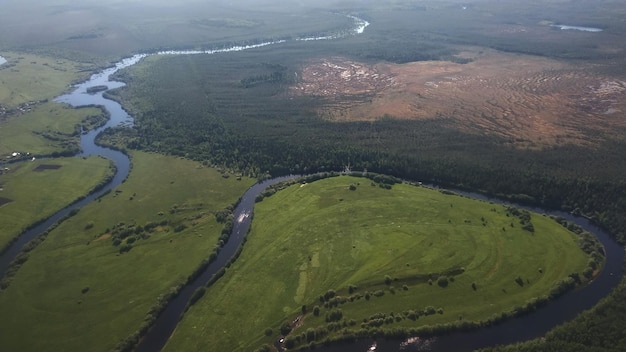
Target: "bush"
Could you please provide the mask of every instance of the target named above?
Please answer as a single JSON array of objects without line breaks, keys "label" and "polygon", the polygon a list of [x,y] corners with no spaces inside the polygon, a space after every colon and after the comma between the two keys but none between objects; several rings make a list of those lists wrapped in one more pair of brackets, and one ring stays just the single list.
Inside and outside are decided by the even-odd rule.
[{"label": "bush", "polygon": [[437,284],[441,287],[447,287],[449,282],[448,283],[448,278],[445,276],[440,276],[437,281]]},{"label": "bush", "polygon": [[280,330],[281,334],[283,335],[287,335],[291,332],[292,328],[289,322],[285,322],[281,325]]}]

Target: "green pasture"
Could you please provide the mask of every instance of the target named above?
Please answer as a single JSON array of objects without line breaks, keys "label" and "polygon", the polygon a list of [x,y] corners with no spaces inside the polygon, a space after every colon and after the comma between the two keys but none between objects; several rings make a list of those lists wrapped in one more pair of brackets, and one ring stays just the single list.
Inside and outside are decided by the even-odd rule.
[{"label": "green pasture", "polygon": [[[174,287],[185,281],[202,260],[207,258],[215,246],[223,225],[216,221],[214,213],[235,202],[254,181],[247,178],[225,177],[214,169],[204,167],[196,162],[161,155],[132,152],[132,171],[127,181],[112,192],[86,207],[49,234],[46,240],[30,253],[29,259],[19,270],[8,288],[0,293],[0,315],[4,318],[0,325],[0,337],[5,351],[108,351],[139,328],[150,308]],[[138,228],[151,222],[160,224],[153,231],[141,237],[134,236],[131,250],[120,254],[121,246],[114,246],[110,234],[115,227]]]},{"label": "green pasture", "polygon": [[[35,222],[46,218],[78,198],[85,195],[112,173],[109,161],[99,157],[90,157],[88,158],[61,158],[20,162],[2,166],[1,169],[8,168],[9,170],[0,175],[0,196],[4,201],[0,200],[0,249],[4,247],[10,240],[21,233],[23,229]],[[43,169],[46,165],[52,166],[55,168]]]},{"label": "green pasture", "polygon": [[60,95],[69,88],[71,83],[88,77],[88,72],[83,71],[91,67],[84,64],[54,57],[12,52],[0,52],[0,56],[5,57],[8,62],[0,67],[0,104],[9,107],[15,107],[23,103],[51,99]]},{"label": "green pasture", "polygon": [[14,152],[29,153],[34,156],[45,155],[77,149],[79,136],[77,132],[77,125],[84,125],[86,129],[91,128],[85,119],[101,120],[105,118],[101,110],[96,108],[89,108],[73,109],[54,102],[49,102],[35,106],[28,111],[11,117],[4,121],[0,121],[0,157],[4,158]]},{"label": "green pasture", "polygon": [[[325,314],[331,312],[322,305],[319,298],[330,290],[343,297],[358,293],[364,297],[338,306],[348,327],[359,330],[362,321],[377,313],[401,313],[408,310],[420,311],[430,306],[443,312],[414,320],[406,319],[383,326],[389,328],[453,323],[460,320],[480,321],[522,305],[536,297],[547,295],[555,282],[586,268],[587,258],[577,245],[577,237],[550,218],[537,214],[531,216],[534,233],[522,229],[518,218],[512,215],[502,206],[454,195],[446,195],[435,190],[403,184],[394,185],[391,191],[372,184],[369,179],[341,176],[303,185],[294,185],[257,204],[252,229],[241,256],[218,282],[206,290],[205,296],[188,311],[166,347],[165,351],[219,350],[250,351],[277,338],[282,323],[294,321],[305,304],[308,312],[302,319],[303,324],[292,333],[301,334],[309,329],[326,328]],[[427,275],[446,273],[449,280],[447,287],[439,286],[436,279],[429,285]],[[321,308],[319,318],[310,313],[318,304]],[[353,293],[348,292],[350,285],[357,286]],[[357,185],[355,190],[349,190],[350,184]],[[519,276],[523,285],[515,283]],[[264,335],[268,327],[273,333]]]}]

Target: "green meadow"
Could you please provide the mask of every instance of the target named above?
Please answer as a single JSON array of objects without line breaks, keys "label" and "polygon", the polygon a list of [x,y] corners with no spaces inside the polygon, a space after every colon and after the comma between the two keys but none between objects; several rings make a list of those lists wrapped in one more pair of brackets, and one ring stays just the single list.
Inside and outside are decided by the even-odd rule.
[{"label": "green meadow", "polygon": [[0,157],[4,158],[14,152],[30,153],[35,156],[59,154],[74,154],[78,149],[79,126],[89,129],[102,122],[105,118],[103,112],[96,108],[73,109],[51,101],[68,89],[73,82],[87,78],[89,71],[92,66],[63,59],[30,54],[10,52],[0,54],[9,61],[0,67]]},{"label": "green meadow", "polygon": [[79,131],[78,126],[82,125],[88,130],[91,126],[88,121],[103,121],[105,118],[101,110],[97,108],[87,108],[73,109],[57,103],[49,102],[34,107],[29,111],[19,115],[11,117],[0,123],[0,156],[4,158],[10,154],[17,151],[24,153],[29,153],[35,156],[44,155],[50,155],[54,153],[62,153],[70,150],[74,151],[78,150]]},{"label": "green meadow", "polygon": [[108,160],[98,157],[91,157],[87,158],[59,158],[48,160],[27,161],[5,165],[0,169],[9,168],[0,174],[0,250],[28,226],[37,221],[45,219],[78,198],[87,194],[108,176],[113,176],[113,171]]},{"label": "green meadow", "polygon": [[29,253],[29,259],[21,266],[7,288],[0,292],[0,339],[3,343],[2,349],[9,351],[33,351],[37,350],[60,351],[109,351],[141,326],[149,310],[185,280],[203,260],[207,259],[217,244],[223,224],[216,222],[215,213],[235,202],[254,181],[248,178],[227,177],[216,170],[188,160],[154,154],[137,152],[131,154],[132,170],[128,179],[112,192],[83,208],[75,215],[50,232],[45,241]]},{"label": "green meadow", "polygon": [[[406,184],[397,184],[390,190],[379,187],[368,179],[340,176],[307,184],[290,186],[257,204],[251,232],[240,257],[186,314],[166,347],[166,351],[218,350],[249,351],[276,340],[282,328],[305,312],[287,340],[301,335],[302,342],[338,337],[340,333],[355,333],[359,330],[423,327],[465,321],[484,321],[507,312],[518,310],[534,298],[547,296],[558,281],[566,279],[570,273],[582,271],[587,264],[587,257],[577,244],[577,237],[551,218],[538,214],[529,214],[534,232],[522,228],[520,218],[503,206]],[[384,320],[384,326],[376,326],[379,318]]]},{"label": "green meadow", "polygon": [[63,93],[71,83],[88,78],[89,70],[95,68],[90,65],[58,58],[22,53],[8,52],[1,52],[0,55],[9,61],[0,67],[0,104],[11,107],[27,102],[51,99]]}]

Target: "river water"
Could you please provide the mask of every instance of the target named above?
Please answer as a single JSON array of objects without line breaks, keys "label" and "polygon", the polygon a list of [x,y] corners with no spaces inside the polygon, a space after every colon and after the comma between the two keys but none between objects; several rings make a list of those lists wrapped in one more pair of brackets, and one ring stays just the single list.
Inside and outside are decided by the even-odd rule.
[{"label": "river water", "polygon": [[[540,336],[556,325],[572,318],[583,310],[588,309],[609,293],[621,279],[624,250],[605,233],[585,220],[558,211],[555,215],[565,217],[598,236],[604,245],[607,253],[607,262],[603,271],[592,283],[581,289],[569,293],[533,313],[494,326],[465,333],[456,333],[429,339],[414,338],[406,341],[378,341],[366,340],[324,348],[318,347],[319,351],[366,351],[375,345],[377,351],[468,351],[476,348],[520,341]],[[97,74],[92,75],[88,81],[78,85],[72,93],[57,97],[56,101],[74,106],[101,105],[109,111],[111,117],[106,125],[81,136],[82,153],[78,156],[100,155],[111,160],[116,164],[117,172],[113,180],[102,190],[60,211],[38,226],[23,234],[0,258],[0,273],[4,273],[11,260],[18,254],[23,245],[74,209],[79,209],[120,184],[129,175],[130,161],[123,153],[95,145],[95,136],[108,127],[133,124],[133,120],[117,102],[103,98],[103,92],[87,95],[86,88],[105,85],[110,89],[122,87],[123,83],[109,80],[110,76],[119,70],[134,65],[149,55],[174,55],[215,54],[252,49],[286,42],[281,40],[214,50],[166,51],[149,54],[140,54],[127,58]],[[249,228],[256,195],[269,185],[295,176],[286,176],[258,183],[247,191],[235,211],[235,219],[241,218],[242,222],[236,222],[230,239],[221,251],[217,259],[192,283],[184,288],[159,317],[153,327],[142,340],[136,351],[157,351],[162,348],[175,328],[187,302],[195,289],[204,285],[213,274],[227,263],[243,240]],[[351,16],[355,24],[353,31],[336,35],[295,38],[300,41],[325,40],[363,33],[369,22]],[[475,199],[483,197],[474,194]]]},{"label": "river water", "polygon": [[589,27],[576,26],[566,25],[551,25],[551,27],[554,27],[559,28],[562,30],[574,30],[590,32],[600,32],[604,31],[601,28]]}]

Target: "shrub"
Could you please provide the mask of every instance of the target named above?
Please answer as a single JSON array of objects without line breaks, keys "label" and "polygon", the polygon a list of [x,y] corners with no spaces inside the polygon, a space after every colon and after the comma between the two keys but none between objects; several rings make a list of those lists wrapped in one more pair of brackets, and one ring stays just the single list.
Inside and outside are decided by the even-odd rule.
[{"label": "shrub", "polygon": [[447,287],[448,285],[448,278],[445,276],[440,276],[437,281],[437,284],[441,287]]},{"label": "shrub", "polygon": [[290,333],[292,329],[291,324],[290,326],[289,322],[285,322],[281,325],[280,330],[280,331],[282,335],[286,335]]},{"label": "shrub", "polygon": [[266,337],[267,336],[271,336],[273,333],[273,332],[272,328],[266,328],[264,333]]}]

